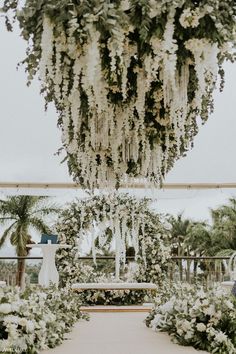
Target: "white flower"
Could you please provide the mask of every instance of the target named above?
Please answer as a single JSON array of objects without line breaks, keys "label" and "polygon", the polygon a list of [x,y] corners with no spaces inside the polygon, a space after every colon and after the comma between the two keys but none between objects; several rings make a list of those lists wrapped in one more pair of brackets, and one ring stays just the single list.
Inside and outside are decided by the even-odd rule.
[{"label": "white flower", "polygon": [[227,301],[226,299],[225,304],[229,309],[234,309],[234,306],[232,302],[228,300]]},{"label": "white flower", "polygon": [[201,288],[199,291],[198,290],[196,295],[198,299],[199,297],[200,299],[205,298],[206,295],[203,289]]},{"label": "white flower", "polygon": [[0,313],[7,314],[11,312],[12,310],[12,308],[10,304],[6,303],[2,303],[1,305],[0,303]]},{"label": "white flower", "polygon": [[208,306],[209,304],[209,300],[208,299],[204,299],[202,303],[203,306]]},{"label": "white flower", "polygon": [[18,322],[20,326],[25,327],[26,327],[27,323],[27,319],[25,318],[20,318]]},{"label": "white flower", "polygon": [[205,332],[207,328],[205,324],[203,323],[198,323],[196,327],[197,329],[197,331],[201,332]]},{"label": "white flower", "polygon": [[198,26],[199,24],[199,20],[205,15],[204,13],[200,14],[198,7],[196,10],[188,8],[184,10],[180,17],[179,21],[182,27],[185,28],[191,27],[193,28]]},{"label": "white flower", "polygon": [[13,324],[18,324],[20,319],[18,316],[13,315],[9,315],[5,317],[4,316],[4,321],[5,323],[10,325]]},{"label": "white flower", "polygon": [[155,329],[163,322],[163,315],[161,314],[157,314],[154,318],[151,323],[151,326],[154,330]]},{"label": "white flower", "polygon": [[26,324],[26,328],[27,332],[33,332],[35,328],[34,322],[30,320],[28,320]]},{"label": "white flower", "polygon": [[187,331],[187,332],[184,337],[186,340],[193,338],[194,334],[194,332],[192,331]]},{"label": "white flower", "polygon": [[173,300],[171,300],[167,302],[161,306],[161,309],[165,314],[166,312],[169,313],[173,310],[174,303]]},{"label": "white flower", "polygon": [[191,322],[187,321],[189,320],[184,320],[182,323],[182,328],[184,332],[187,332],[192,329],[192,325]]},{"label": "white flower", "polygon": [[211,316],[215,315],[216,312],[215,307],[212,303],[210,306],[204,309],[203,308],[203,312],[207,315]]},{"label": "white flower", "polygon": [[222,331],[219,331],[219,332],[215,334],[215,340],[220,343],[227,342],[228,337],[227,337],[226,333],[225,335]]},{"label": "white flower", "polygon": [[22,302],[23,301],[15,301],[17,302],[12,302],[11,304],[12,312],[17,312],[18,311],[20,306],[21,306]]}]

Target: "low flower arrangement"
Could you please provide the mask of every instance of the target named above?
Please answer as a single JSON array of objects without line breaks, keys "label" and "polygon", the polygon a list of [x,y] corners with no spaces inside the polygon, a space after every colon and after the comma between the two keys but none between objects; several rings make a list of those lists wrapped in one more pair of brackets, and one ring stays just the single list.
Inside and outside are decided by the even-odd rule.
[{"label": "low flower arrangement", "polygon": [[201,288],[188,285],[177,284],[169,289],[165,286],[156,299],[156,305],[153,311],[146,319],[146,325],[158,331],[166,332],[172,336],[175,342],[185,346],[192,346],[198,349],[207,351],[211,353],[226,354],[232,354],[236,353],[236,304],[235,299],[224,290],[219,287],[212,288],[211,290],[205,291]]},{"label": "low flower arrangement", "polygon": [[69,288],[65,288],[58,290],[53,287],[46,289],[32,288],[28,289],[22,294],[18,288],[7,287],[5,288],[0,288],[0,353],[14,353],[35,354],[42,350],[54,347],[62,343],[65,338],[65,334],[70,331],[72,327],[78,319],[85,316],[80,313],[80,299],[78,295],[73,293]]}]

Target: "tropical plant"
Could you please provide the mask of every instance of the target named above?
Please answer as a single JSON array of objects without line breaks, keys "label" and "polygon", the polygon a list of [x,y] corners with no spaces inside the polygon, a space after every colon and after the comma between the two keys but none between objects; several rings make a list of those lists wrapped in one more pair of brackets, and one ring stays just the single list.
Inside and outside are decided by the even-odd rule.
[{"label": "tropical plant", "polygon": [[220,207],[215,209],[211,209],[211,213],[213,221],[213,226],[212,230],[213,232],[212,236],[213,244],[213,250],[214,254],[225,256],[230,255],[236,251],[236,198],[230,198],[228,204],[220,206]]},{"label": "tropical plant", "polygon": [[183,218],[183,213],[181,213],[176,216],[169,216],[168,220],[171,226],[170,232],[171,236],[172,255],[177,256],[182,256],[186,255],[186,250],[185,243],[188,233],[189,227],[192,223],[191,220]]},{"label": "tropical plant", "polygon": [[[46,220],[50,214],[56,214],[59,210],[57,206],[49,202],[48,197],[44,196],[33,196],[22,195],[18,196],[9,196],[4,200],[0,200],[0,224],[6,227],[0,239],[0,247],[2,247],[9,238],[11,245],[15,247],[17,256],[22,257],[28,256],[29,250],[26,245],[33,242],[30,232],[33,229],[41,233],[50,233],[50,228],[49,224]],[[25,259],[18,259],[17,268],[17,284],[22,287],[24,286]]]},{"label": "tropical plant", "polygon": [[212,245],[211,228],[206,222],[202,221],[198,221],[196,222],[194,221],[189,225],[188,230],[186,237],[184,241],[185,244],[188,245],[189,254],[193,255],[194,256],[199,256],[199,257],[207,254],[208,250]]},{"label": "tropical plant", "polygon": [[[180,257],[190,256],[199,257],[206,255],[210,246],[210,249],[212,244],[211,230],[210,226],[206,222],[202,221],[194,221],[189,219],[183,218],[183,213],[181,213],[176,216],[170,216],[168,219],[171,225],[171,239],[172,255]],[[198,265],[201,269],[205,268],[205,264],[194,259],[194,265],[193,269],[196,276]],[[180,280],[183,280],[183,265],[181,259],[178,263],[180,274]],[[188,281],[190,280],[190,260],[187,260],[186,276]],[[210,269],[206,271],[207,274]]]},{"label": "tropical plant", "polygon": [[[191,220],[183,218],[183,213],[181,213],[176,216],[170,216],[168,220],[171,226],[171,230],[170,231],[171,237],[170,241],[171,241],[172,254],[173,256],[177,256],[179,257],[189,255],[189,247],[187,243],[186,245],[186,239],[188,235],[188,231],[191,224]],[[183,265],[181,260],[179,260],[178,263],[180,278],[180,280],[183,280]],[[189,274],[186,276],[189,277]]]}]

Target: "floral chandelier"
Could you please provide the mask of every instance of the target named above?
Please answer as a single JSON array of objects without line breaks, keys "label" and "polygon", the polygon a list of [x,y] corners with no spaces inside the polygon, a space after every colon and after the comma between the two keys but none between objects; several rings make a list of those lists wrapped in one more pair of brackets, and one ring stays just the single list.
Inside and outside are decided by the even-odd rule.
[{"label": "floral chandelier", "polygon": [[218,74],[221,74],[221,89],[224,82],[222,65],[225,59],[235,60],[232,49],[235,44],[236,13],[235,0],[110,0],[25,0],[23,8],[18,0],[6,0],[2,10],[6,13],[6,26],[11,30],[10,10],[13,10],[14,19],[18,20],[23,38],[28,41],[27,57],[24,61],[30,82],[38,72],[46,102],[54,102],[58,113],[58,124],[61,128],[63,146],[66,151],[69,170],[74,180],[86,188],[116,186],[130,178],[143,178],[148,181],[159,185],[176,160],[189,149],[198,130],[197,121],[199,116],[204,123],[213,109],[213,92],[215,88]]}]

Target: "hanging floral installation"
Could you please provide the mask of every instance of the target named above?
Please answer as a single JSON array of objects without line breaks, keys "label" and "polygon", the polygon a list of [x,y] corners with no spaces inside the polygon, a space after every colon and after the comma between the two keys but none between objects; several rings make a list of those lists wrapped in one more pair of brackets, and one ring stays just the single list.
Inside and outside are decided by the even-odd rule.
[{"label": "hanging floral installation", "polygon": [[[136,281],[144,281],[158,283],[164,275],[167,268],[167,264],[170,257],[170,248],[168,245],[168,238],[169,232],[161,222],[159,215],[150,210],[148,206],[148,199],[137,199],[128,195],[116,194],[106,195],[102,195],[76,201],[69,205],[69,207],[63,211],[57,226],[60,241],[73,246],[69,249],[62,249],[57,252],[58,266],[61,281],[67,283],[67,282],[74,283],[79,281],[81,265],[77,257],[81,255],[81,245],[84,239],[90,239],[92,252],[95,264],[96,262],[96,254],[101,246],[102,248],[105,243],[113,244],[116,256],[115,264],[116,272],[116,281],[120,276],[120,267],[125,265],[126,259],[126,249],[130,246],[134,247],[135,253],[135,259],[139,266],[138,276]],[[98,247],[94,246],[97,242]]]},{"label": "hanging floral installation", "polygon": [[21,34],[28,43],[27,55],[24,61],[29,83],[38,72],[46,102],[54,102],[58,113],[58,124],[61,128],[63,146],[66,151],[69,170],[74,180],[87,188],[104,187],[108,186],[117,187],[128,179],[139,178],[159,185],[176,160],[189,149],[198,130],[197,121],[199,116],[204,123],[213,109],[213,92],[216,86],[218,72],[221,76],[221,89],[224,82],[222,65],[225,59],[235,60],[232,49],[235,44],[236,10],[235,0],[159,0],[25,0],[22,7],[22,1],[14,0],[6,0],[2,9],[6,14],[6,24],[8,29],[12,29],[11,20],[18,20],[21,30]]}]

